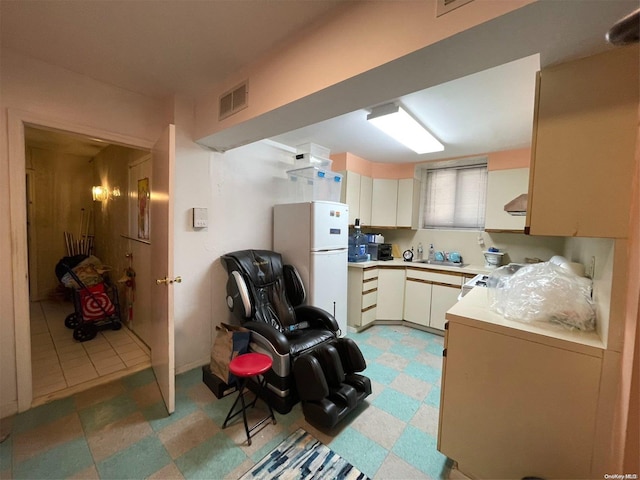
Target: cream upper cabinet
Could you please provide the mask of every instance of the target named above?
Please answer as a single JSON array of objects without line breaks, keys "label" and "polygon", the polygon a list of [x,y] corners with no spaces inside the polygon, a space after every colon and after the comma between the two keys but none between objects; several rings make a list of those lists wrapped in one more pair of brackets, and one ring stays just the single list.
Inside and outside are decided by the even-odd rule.
[{"label": "cream upper cabinet", "polygon": [[417,216],[419,197],[419,181],[412,178],[398,180],[398,189],[396,213],[396,227],[402,227],[417,228],[418,214]]},{"label": "cream upper cabinet", "polygon": [[517,197],[528,192],[529,178],[529,168],[516,168],[514,169],[494,170],[488,172],[486,205],[485,230],[490,231],[523,232],[525,225],[525,216],[515,216],[508,213],[504,210],[504,205]]},{"label": "cream upper cabinet", "polygon": [[360,224],[364,226],[371,226],[372,194],[373,182],[372,178],[352,171],[343,171],[344,181],[342,182],[341,197],[341,202],[345,203],[349,205],[349,224],[354,225],[356,217],[360,219]]},{"label": "cream upper cabinet", "polygon": [[372,192],[372,219],[371,224],[374,226],[396,226],[396,220],[398,200],[398,179],[380,179],[374,178]]},{"label": "cream upper cabinet", "polygon": [[628,214],[630,205],[635,146],[638,127],[639,67],[639,46],[633,45],[618,48],[596,55],[541,70],[538,75],[532,147],[532,159],[526,222],[528,234],[536,235],[623,238],[628,235]]},{"label": "cream upper cabinet", "polygon": [[349,224],[353,225],[356,218],[360,218],[361,176],[361,175],[354,172],[347,171],[343,172],[344,180],[342,184],[341,197],[341,202],[349,205]]},{"label": "cream upper cabinet", "polygon": [[341,201],[349,205],[349,223],[353,225],[356,218],[360,218],[360,224],[364,226],[385,227],[396,227],[417,228],[419,197],[420,192],[419,181],[413,178],[401,179],[377,179],[349,171],[343,171],[344,179],[341,192]]},{"label": "cream upper cabinet", "polygon": [[362,175],[360,179],[360,193],[359,210],[361,225],[365,225],[367,226],[372,225],[372,220],[371,216],[372,212],[372,199],[373,179],[370,177]]}]

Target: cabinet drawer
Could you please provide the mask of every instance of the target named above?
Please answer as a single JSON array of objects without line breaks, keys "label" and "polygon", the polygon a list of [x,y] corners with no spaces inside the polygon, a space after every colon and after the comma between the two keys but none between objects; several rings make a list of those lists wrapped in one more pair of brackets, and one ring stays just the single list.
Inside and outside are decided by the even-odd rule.
[{"label": "cabinet drawer", "polygon": [[363,281],[369,280],[378,277],[378,269],[374,267],[372,268],[365,268],[363,271]]},{"label": "cabinet drawer", "polygon": [[462,274],[450,273],[442,273],[429,270],[413,268],[407,268],[407,278],[411,279],[427,281],[437,283],[449,284],[457,286],[462,286],[464,278]]},{"label": "cabinet drawer", "polygon": [[362,286],[362,292],[365,292],[377,289],[378,285],[378,278],[376,277],[377,278],[373,278],[363,281]]},{"label": "cabinet drawer", "polygon": [[364,326],[376,320],[376,316],[377,310],[375,306],[374,306],[362,312],[361,319],[361,326]]},{"label": "cabinet drawer", "polygon": [[363,310],[374,305],[376,305],[377,301],[377,290],[376,290],[368,292],[362,295],[362,308]]}]

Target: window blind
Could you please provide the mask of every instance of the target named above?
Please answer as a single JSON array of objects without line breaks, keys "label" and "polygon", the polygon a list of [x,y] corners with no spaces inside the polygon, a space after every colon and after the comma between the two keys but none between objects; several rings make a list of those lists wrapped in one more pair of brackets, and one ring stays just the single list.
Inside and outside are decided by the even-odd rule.
[{"label": "window blind", "polygon": [[422,228],[445,228],[484,229],[486,198],[487,170],[485,165],[479,166],[475,166],[442,168],[438,169],[430,169],[423,171],[422,184],[423,188],[422,197]]}]

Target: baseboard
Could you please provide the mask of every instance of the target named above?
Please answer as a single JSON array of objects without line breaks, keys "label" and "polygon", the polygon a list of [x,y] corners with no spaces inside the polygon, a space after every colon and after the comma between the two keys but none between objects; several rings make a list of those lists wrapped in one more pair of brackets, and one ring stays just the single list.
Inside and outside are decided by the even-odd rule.
[{"label": "baseboard", "polygon": [[454,464],[451,468],[448,475],[448,480],[473,480],[472,477],[469,477],[460,471],[457,464]]},{"label": "baseboard", "polygon": [[18,413],[18,404],[16,399],[7,403],[0,405],[0,418],[3,419],[9,417]]},{"label": "baseboard", "polygon": [[175,374],[178,375],[194,369],[196,368],[200,368],[205,365],[209,364],[211,360],[209,357],[206,357],[189,363],[175,368]]}]

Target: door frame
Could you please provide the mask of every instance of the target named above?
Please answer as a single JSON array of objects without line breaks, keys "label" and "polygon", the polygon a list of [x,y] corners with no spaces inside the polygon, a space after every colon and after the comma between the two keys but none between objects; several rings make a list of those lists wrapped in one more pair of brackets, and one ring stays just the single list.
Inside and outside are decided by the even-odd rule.
[{"label": "door frame", "polygon": [[31,352],[28,266],[28,252],[26,222],[26,170],[25,125],[43,129],[50,129],[102,139],[110,143],[135,148],[151,150],[155,142],[120,134],[85,125],[80,125],[22,110],[8,109],[9,184],[10,218],[10,231],[12,242],[12,269],[16,375],[17,401],[18,412],[23,412],[31,408],[33,398]]}]

